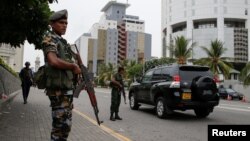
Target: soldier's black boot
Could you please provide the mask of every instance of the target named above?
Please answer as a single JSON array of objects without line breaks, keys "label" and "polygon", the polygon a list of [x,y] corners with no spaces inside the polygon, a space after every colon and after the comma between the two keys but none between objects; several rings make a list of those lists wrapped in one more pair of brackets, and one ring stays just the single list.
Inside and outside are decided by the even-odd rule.
[{"label": "soldier's black boot", "polygon": [[115,119],[119,120],[123,120],[122,119],[118,114],[117,112],[115,115]]},{"label": "soldier's black boot", "polygon": [[111,113],[110,118],[111,121],[115,121],[115,118],[113,117],[113,113]]}]

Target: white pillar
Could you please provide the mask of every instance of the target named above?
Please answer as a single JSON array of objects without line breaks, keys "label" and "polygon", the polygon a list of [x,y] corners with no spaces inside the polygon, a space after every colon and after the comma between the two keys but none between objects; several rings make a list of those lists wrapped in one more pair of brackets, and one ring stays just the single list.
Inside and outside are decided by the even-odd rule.
[{"label": "white pillar", "polygon": [[218,13],[217,22],[218,36],[218,40],[222,41],[223,43],[224,41],[224,19],[223,14],[224,16],[224,11],[223,0],[219,0]]},{"label": "white pillar", "polygon": [[170,37],[172,33],[172,27],[171,26],[167,26],[167,30],[166,39],[166,43],[167,47],[166,52],[166,57],[170,57],[170,52],[169,48],[171,39]]},{"label": "white pillar", "polygon": [[187,33],[186,38],[192,40],[194,39],[192,39],[193,37],[193,20],[192,19],[188,19],[187,22],[187,31],[186,35]]}]

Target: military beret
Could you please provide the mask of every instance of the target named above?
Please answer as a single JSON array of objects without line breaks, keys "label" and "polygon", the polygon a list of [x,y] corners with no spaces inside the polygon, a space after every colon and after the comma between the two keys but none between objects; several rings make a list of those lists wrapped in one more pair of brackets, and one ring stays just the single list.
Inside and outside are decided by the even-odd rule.
[{"label": "military beret", "polygon": [[55,12],[50,16],[49,21],[57,21],[61,19],[67,19],[68,18],[68,14],[67,10],[62,10]]}]

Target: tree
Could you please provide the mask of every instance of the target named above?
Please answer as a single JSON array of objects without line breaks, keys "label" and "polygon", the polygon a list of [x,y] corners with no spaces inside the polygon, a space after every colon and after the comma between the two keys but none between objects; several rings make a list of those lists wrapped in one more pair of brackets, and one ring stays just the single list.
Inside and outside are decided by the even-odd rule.
[{"label": "tree", "polygon": [[[49,10],[48,0],[1,0],[0,5],[0,28],[1,34],[0,39],[0,43],[4,43],[12,45],[10,46],[18,47],[23,44],[24,44],[25,39],[26,40],[30,43],[34,44],[36,48],[41,48],[41,43],[44,35],[48,29],[48,19],[51,13],[50,8]],[[56,0],[50,0],[50,2],[54,2]]]},{"label": "tree", "polygon": [[209,57],[203,58],[202,58],[194,62],[196,64],[202,65],[206,65],[210,67],[211,71],[216,75],[220,74],[221,73],[227,78],[229,77],[229,73],[232,67],[232,65],[228,62],[226,62],[232,58],[226,57],[222,57],[225,52],[226,52],[226,48],[224,48],[223,43],[220,41],[216,39],[215,41],[211,41],[211,44],[209,49],[205,47],[202,47],[202,50],[204,50],[208,56]]},{"label": "tree", "polygon": [[129,86],[132,81],[132,79],[133,81],[135,77],[136,78],[142,76],[143,72],[142,74],[143,69],[143,65],[141,64],[136,64],[134,65],[129,67],[129,70],[128,68],[127,73],[130,79]]},{"label": "tree", "polygon": [[99,75],[98,77],[99,81],[105,81],[103,82],[110,81],[111,79],[113,74],[115,74],[116,70],[113,64],[109,63],[108,65],[102,64],[100,67],[100,69],[98,73]]},{"label": "tree", "polygon": [[244,86],[250,85],[250,62],[248,62],[241,72],[240,75],[239,79],[242,81]]},{"label": "tree", "polygon": [[178,65],[179,64],[186,64],[188,58],[190,58],[192,54],[192,50],[196,45],[196,43],[192,43],[189,48],[188,46],[190,42],[190,40],[188,40],[183,36],[179,36],[181,37],[177,37],[175,38],[175,42],[172,46],[171,44],[172,47],[169,47],[173,49],[173,51],[175,58],[177,58]]}]

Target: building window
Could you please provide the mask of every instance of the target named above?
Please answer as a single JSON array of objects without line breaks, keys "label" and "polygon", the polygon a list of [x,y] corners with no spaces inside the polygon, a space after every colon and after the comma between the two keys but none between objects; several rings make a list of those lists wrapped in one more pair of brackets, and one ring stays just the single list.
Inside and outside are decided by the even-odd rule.
[{"label": "building window", "polygon": [[224,14],[227,14],[227,7],[224,7]]},{"label": "building window", "polygon": [[214,2],[216,5],[218,1],[216,0],[214,0]]},{"label": "building window", "polygon": [[245,15],[248,15],[248,9],[245,9]]},{"label": "building window", "polygon": [[248,0],[245,0],[245,4],[248,4]]},{"label": "building window", "polygon": [[172,3],[172,0],[169,0],[169,3]]},{"label": "building window", "polygon": [[195,4],[195,0],[192,0],[192,6],[196,5]]},{"label": "building window", "polygon": [[192,9],[192,16],[195,16],[195,11],[196,10]]},{"label": "building window", "polygon": [[186,17],[187,13],[188,12],[184,11],[184,17]]},{"label": "building window", "polygon": [[118,9],[117,14],[119,14],[119,10]]},{"label": "building window", "polygon": [[218,11],[217,7],[214,7],[214,12],[216,15]]},{"label": "building window", "polygon": [[186,8],[187,4],[186,0],[185,2],[184,0],[184,8]]},{"label": "building window", "polygon": [[237,80],[237,74],[233,74],[234,76],[234,80]]},{"label": "building window", "polygon": [[172,10],[171,5],[169,8],[169,11],[171,14]]}]

